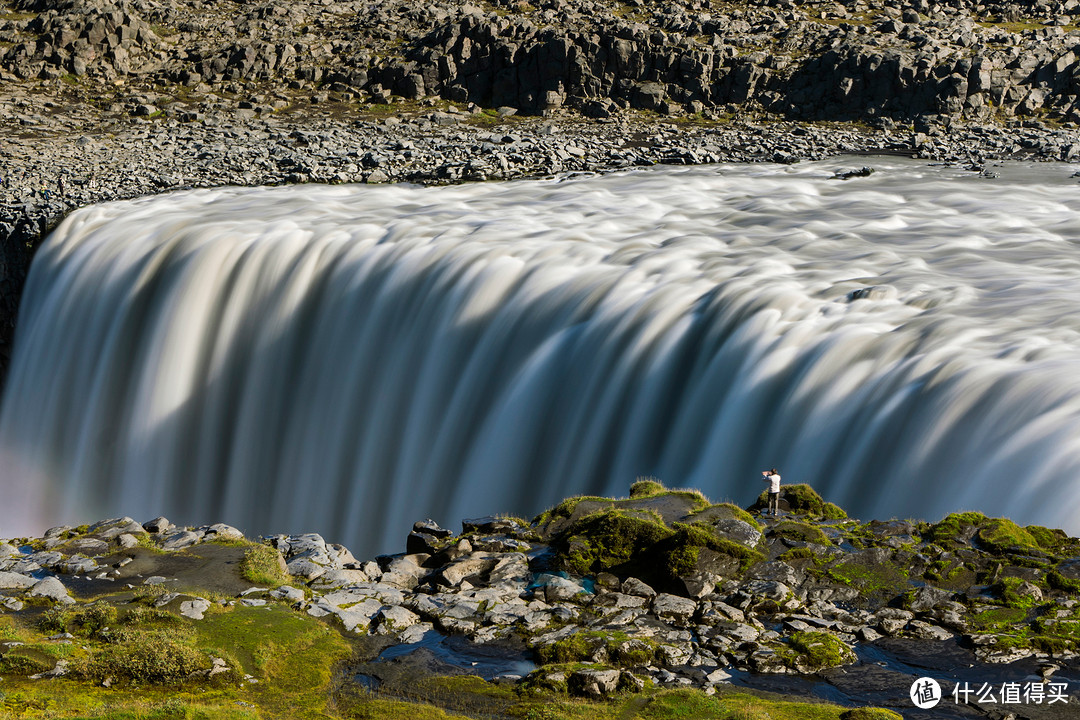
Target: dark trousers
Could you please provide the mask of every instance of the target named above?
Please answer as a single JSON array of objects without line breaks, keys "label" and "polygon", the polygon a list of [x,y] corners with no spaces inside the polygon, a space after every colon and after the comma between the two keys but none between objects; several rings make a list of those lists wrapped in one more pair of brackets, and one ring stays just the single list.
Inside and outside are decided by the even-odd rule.
[{"label": "dark trousers", "polygon": [[780,492],[775,492],[777,493],[770,492],[768,496],[768,510],[774,514],[778,514],[779,510],[779,504]]}]

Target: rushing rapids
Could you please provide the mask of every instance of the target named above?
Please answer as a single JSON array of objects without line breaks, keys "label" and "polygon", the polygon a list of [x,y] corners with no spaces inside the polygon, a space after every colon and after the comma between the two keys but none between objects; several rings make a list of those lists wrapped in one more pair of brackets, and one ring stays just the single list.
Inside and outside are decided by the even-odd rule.
[{"label": "rushing rapids", "polygon": [[745,504],[763,489],[757,470],[775,464],[789,482],[806,482],[861,517],[934,517],[959,508],[1080,530],[1080,199],[1068,165],[1004,166],[1000,179],[898,159],[875,159],[876,174],[844,181],[831,176],[851,162],[648,170],[603,176],[442,187],[356,186],[197,190],[87,208],[73,213],[40,249],[27,284],[0,422],[1,524],[7,534],[112,514],[234,524],[250,532],[317,531],[366,553],[396,547],[411,521],[427,515],[442,521],[501,510],[531,514],[572,493],[620,494],[640,474]]}]

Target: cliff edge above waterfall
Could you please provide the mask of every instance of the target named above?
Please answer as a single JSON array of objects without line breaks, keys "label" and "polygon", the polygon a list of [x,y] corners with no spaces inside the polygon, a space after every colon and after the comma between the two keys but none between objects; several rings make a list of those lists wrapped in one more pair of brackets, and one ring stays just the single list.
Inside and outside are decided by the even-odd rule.
[{"label": "cliff edge above waterfall", "polygon": [[[1080,647],[1080,540],[1055,530],[965,511],[937,521],[856,521],[804,485],[786,486],[780,517],[762,516],[763,499],[748,509],[710,501],[697,491],[670,490],[648,478],[635,483],[628,498],[572,497],[532,520],[498,516],[464,521],[459,534],[427,521],[416,522],[403,553],[364,560],[314,534],[249,539],[227,524],[181,529],[162,517],[143,523],[124,518],[0,542],[0,704],[20,717],[163,718],[339,717],[658,718],[869,718],[922,717],[907,696],[918,674],[938,677],[946,695],[979,679],[993,687],[1026,683],[1025,718],[1070,718],[1077,700],[1069,686]],[[932,717],[996,717],[999,706],[946,699]]]}]

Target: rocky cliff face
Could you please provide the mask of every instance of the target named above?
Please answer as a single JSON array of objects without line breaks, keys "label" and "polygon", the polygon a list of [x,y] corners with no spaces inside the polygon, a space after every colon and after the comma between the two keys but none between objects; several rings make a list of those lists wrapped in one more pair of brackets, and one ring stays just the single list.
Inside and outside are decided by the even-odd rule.
[{"label": "rocky cliff face", "polygon": [[423,5],[396,1],[204,2],[197,0],[110,2],[106,0],[13,0],[0,17],[0,79],[37,80],[107,109],[147,116],[170,108],[182,117],[197,118],[200,103],[233,103],[259,113],[283,108],[300,96],[361,103],[430,97],[540,113],[567,106],[595,118],[627,107],[673,115],[758,110],[800,119],[885,117],[897,120],[931,113],[982,121],[1003,116],[1048,114],[1073,121],[1080,74],[1077,0],[978,3],[973,0],[893,2],[761,0],[738,2],[695,0],[655,3],[602,0],[505,0],[475,4],[453,0]]}]

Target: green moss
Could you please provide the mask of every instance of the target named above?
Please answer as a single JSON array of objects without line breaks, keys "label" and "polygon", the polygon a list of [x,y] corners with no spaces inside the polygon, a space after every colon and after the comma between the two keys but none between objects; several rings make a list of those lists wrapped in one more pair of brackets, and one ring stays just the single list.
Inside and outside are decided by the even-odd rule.
[{"label": "green moss", "polygon": [[1075,641],[1060,636],[1032,635],[1029,640],[1030,647],[1039,651],[1054,654],[1062,654],[1075,649],[1076,645]]},{"label": "green moss", "polygon": [[793,561],[807,559],[818,560],[817,554],[812,550],[806,547],[789,548],[776,559],[789,563]]},{"label": "green moss", "polygon": [[825,569],[824,575],[835,581],[855,588],[863,595],[879,600],[887,600],[908,586],[908,569],[892,562],[877,564],[849,561],[841,561]]},{"label": "green moss", "polygon": [[464,693],[511,700],[516,698],[515,692],[511,686],[499,685],[489,682],[478,676],[470,675],[456,675],[454,676],[435,676],[424,679],[421,683],[430,688],[449,693]]},{"label": "green moss", "polygon": [[787,640],[790,649],[784,659],[792,664],[797,664],[801,667],[816,670],[838,666],[854,662],[856,657],[851,648],[837,638],[828,633],[813,631],[795,631]]},{"label": "green moss", "polygon": [[630,486],[630,498],[645,498],[655,496],[664,493],[667,489],[656,478],[647,477],[639,479]]},{"label": "green moss", "polygon": [[1013,577],[1007,577],[994,584],[992,590],[1000,599],[1005,606],[1015,608],[1030,608],[1039,604],[1039,601],[1030,595],[1021,594],[1018,589],[1025,581],[1019,578]]},{"label": "green moss", "polygon": [[[847,515],[843,510],[834,504],[825,502],[821,496],[810,486],[806,484],[793,484],[781,486],[781,499],[788,504],[790,511],[794,513],[834,520],[846,519]],[[758,498],[754,508],[767,508],[768,492],[764,490]]]},{"label": "green moss", "polygon": [[1074,541],[1063,530],[1057,529],[1052,529],[1041,526],[1034,525],[1030,525],[1024,528],[1027,532],[1041,549],[1049,553],[1057,553],[1067,546],[1073,545]]},{"label": "green moss", "polygon": [[609,662],[615,666],[630,667],[648,664],[653,659],[657,644],[651,639],[633,638],[623,632],[615,631],[580,631],[547,645],[535,649],[542,665],[577,663],[595,660]]},{"label": "green moss", "polygon": [[756,530],[761,531],[763,526],[748,512],[733,503],[719,503],[713,507],[723,508],[731,512],[732,517],[747,523]]},{"label": "green moss", "polygon": [[969,624],[974,630],[996,632],[1009,631],[1013,630],[1015,625],[1025,620],[1028,612],[1024,609],[1012,607],[995,607],[968,616]]},{"label": "green moss", "polygon": [[662,546],[664,565],[670,577],[686,576],[694,571],[701,549],[706,548],[738,560],[740,570],[744,570],[754,563],[764,560],[763,555],[740,544],[718,536],[712,526],[702,523],[689,524],[675,523],[673,527],[674,533],[663,541]]},{"label": "green moss", "polygon": [[609,498],[594,496],[575,496],[564,500],[555,506],[545,511],[533,519],[532,525],[543,525],[553,520],[560,518],[564,518],[569,519],[572,515],[578,504],[583,501],[593,501],[613,503],[614,501]]},{"label": "green moss", "polygon": [[269,545],[253,545],[245,554],[240,564],[240,571],[241,577],[257,585],[266,585],[275,588],[287,582],[288,577],[282,568],[281,557],[277,550],[269,546]]},{"label": "green moss", "polygon": [[1075,580],[1067,578],[1056,569],[1050,571],[1047,577],[1047,584],[1051,587],[1069,593],[1080,593],[1080,580]]},{"label": "green moss", "polygon": [[815,526],[800,522],[794,521],[782,521],[776,525],[771,529],[771,533],[778,536],[798,541],[829,546],[831,542],[821,529]]},{"label": "green moss", "polygon": [[[740,690],[721,691],[711,697],[698,690],[683,689],[662,691],[654,694],[636,711],[630,711],[620,714],[613,711],[601,711],[602,706],[597,706],[597,715],[576,715],[572,717],[595,718],[635,717],[644,720],[839,720],[841,714],[849,709],[825,703],[793,702],[756,696]],[[557,715],[558,719],[569,715]]]},{"label": "green moss", "polygon": [[1041,549],[1039,543],[1032,534],[1009,519],[999,518],[989,520],[979,529],[977,536],[980,543],[989,550],[996,553],[1002,553],[1016,551],[1037,551]]},{"label": "green moss", "polygon": [[641,566],[649,552],[660,541],[673,535],[674,531],[659,522],[644,519],[621,510],[606,510],[582,518],[562,533],[553,544],[566,569],[581,574],[596,573],[605,571],[624,576],[634,574]]},{"label": "green moss", "polygon": [[40,653],[26,654],[17,648],[0,656],[0,674],[9,674],[21,676],[28,676],[44,672],[52,669],[56,663],[45,660]]},{"label": "green moss", "polygon": [[120,625],[132,626],[153,627],[183,625],[182,619],[164,609],[139,605],[133,605],[125,609],[119,620]]},{"label": "green moss", "polygon": [[924,540],[948,546],[955,544],[963,529],[974,526],[980,526],[989,520],[986,516],[978,512],[961,512],[948,515],[938,523],[930,526],[924,534]]},{"label": "green moss", "polygon": [[701,548],[701,545],[680,545],[669,552],[668,556],[667,567],[669,574],[677,577],[692,574],[697,564]]}]

